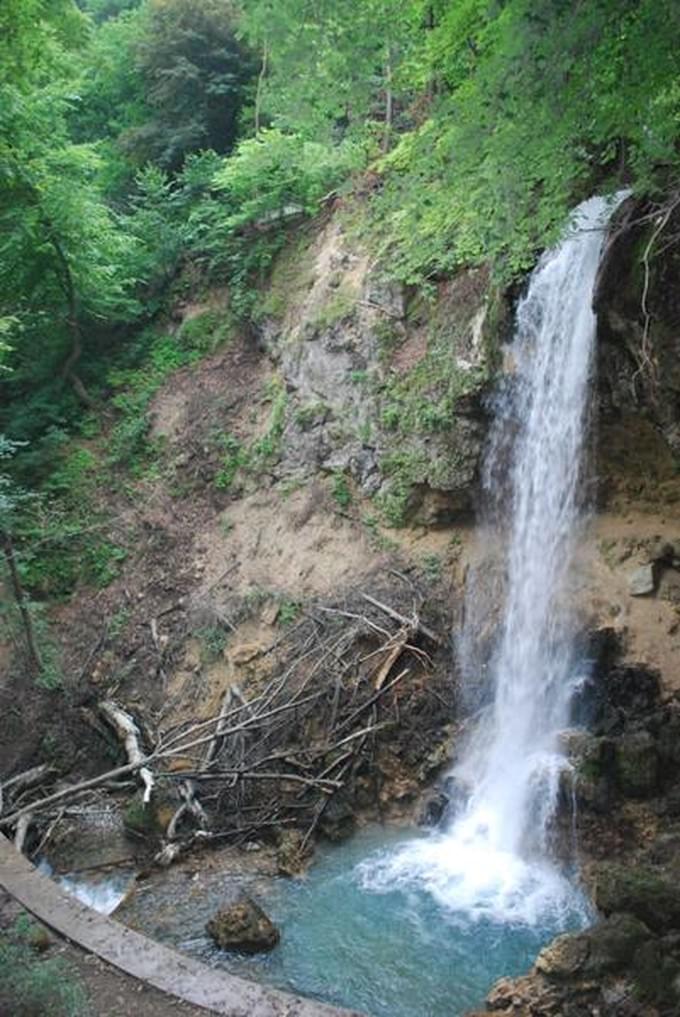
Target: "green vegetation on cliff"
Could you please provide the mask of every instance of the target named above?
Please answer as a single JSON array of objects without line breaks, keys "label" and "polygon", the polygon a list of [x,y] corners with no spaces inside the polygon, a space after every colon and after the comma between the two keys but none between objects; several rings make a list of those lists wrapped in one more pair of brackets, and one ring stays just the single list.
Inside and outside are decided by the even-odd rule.
[{"label": "green vegetation on cliff", "polygon": [[[256,323],[270,308],[261,288],[292,229],[336,202],[385,271],[428,297],[435,281],[472,265],[489,264],[503,281],[519,277],[561,226],[576,200],[595,189],[612,191],[624,184],[660,202],[678,186],[680,110],[680,7],[672,0],[597,0],[577,8],[561,0],[278,0],[77,0],[6,0],[0,14],[0,432],[17,445],[4,467],[8,482],[36,493],[12,517],[12,538],[27,596],[65,595],[80,580],[103,584],[114,574],[126,549],[87,524],[95,491],[131,465],[138,474],[151,467],[148,409],[153,392],[172,372],[226,341],[235,325]],[[410,430],[441,431],[469,379],[439,370],[450,358],[445,334],[407,379],[392,378],[379,391],[385,429],[406,438]],[[255,449],[233,448],[227,435],[218,486],[228,488],[245,457],[272,460],[284,427],[273,402],[271,426]],[[228,289],[229,312],[178,328],[170,312],[181,301],[197,301],[214,285]],[[422,470],[407,446],[393,456],[393,481],[402,502]],[[319,313],[321,321],[340,320],[348,308],[343,293]],[[281,317],[287,293],[270,293]]]}]

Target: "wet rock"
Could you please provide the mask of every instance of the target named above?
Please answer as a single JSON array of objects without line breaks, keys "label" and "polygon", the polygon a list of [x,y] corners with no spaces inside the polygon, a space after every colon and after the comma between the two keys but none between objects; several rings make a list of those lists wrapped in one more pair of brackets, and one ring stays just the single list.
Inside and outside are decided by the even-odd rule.
[{"label": "wet rock", "polygon": [[449,805],[449,797],[443,789],[432,789],[424,798],[421,804],[417,819],[418,825],[428,827],[435,827],[440,824],[447,813]]},{"label": "wet rock", "polygon": [[564,785],[562,789],[564,801],[568,806],[574,793],[579,807],[584,808],[596,813],[607,813],[610,807],[614,786],[615,743],[613,739],[602,737],[594,737],[584,732],[578,732],[567,744],[569,757],[575,769],[564,771],[563,778]]},{"label": "wet rock", "polygon": [[405,313],[405,304],[404,287],[399,283],[378,272],[374,271],[368,275],[365,281],[363,299],[370,304],[381,309],[393,319],[402,319]]},{"label": "wet rock", "polygon": [[486,998],[487,1011],[509,1014],[513,1017],[566,1017],[567,1012],[562,1006],[564,997],[562,988],[552,984],[538,973],[513,979],[505,977],[496,983]]},{"label": "wet rock", "polygon": [[587,934],[566,934],[558,937],[540,952],[534,966],[538,972],[554,980],[561,980],[571,978],[584,969],[588,957],[590,946]]},{"label": "wet rock", "polygon": [[269,951],[277,945],[280,939],[280,932],[263,910],[249,896],[237,890],[230,900],[226,902],[206,924],[206,930],[220,948],[226,950],[236,950],[248,953]]},{"label": "wet rock", "polygon": [[629,577],[629,591],[630,595],[636,597],[649,595],[654,593],[655,589],[655,577],[653,564],[646,564],[636,569]]},{"label": "wet rock", "polygon": [[668,1007],[668,1013],[677,1013],[680,1002],[680,946],[677,935],[644,942],[637,951],[633,961],[633,973],[638,994],[660,1006]]},{"label": "wet rock", "polygon": [[356,830],[356,820],[352,806],[341,796],[337,795],[328,802],[318,827],[322,833],[329,841],[338,842],[348,839]]},{"label": "wet rock", "polygon": [[629,913],[647,925],[654,932],[663,933],[680,928],[680,886],[656,870],[642,866],[630,867],[614,863],[598,863],[591,870],[595,904],[603,914],[610,915],[619,912]]},{"label": "wet rock", "polygon": [[300,830],[281,830],[278,841],[276,852],[277,871],[282,875],[292,877],[300,875],[306,870],[312,855],[312,850],[309,844],[304,844],[304,835]]}]

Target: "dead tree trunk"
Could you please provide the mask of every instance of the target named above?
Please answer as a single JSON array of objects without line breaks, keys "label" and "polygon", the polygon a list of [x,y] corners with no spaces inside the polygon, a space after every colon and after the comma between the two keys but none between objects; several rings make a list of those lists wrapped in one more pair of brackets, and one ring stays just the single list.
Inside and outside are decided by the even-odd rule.
[{"label": "dead tree trunk", "polygon": [[0,530],[0,540],[4,557],[7,563],[12,588],[21,619],[29,655],[34,668],[39,674],[43,669],[43,663],[38,646],[25,592],[23,588],[18,570],[13,543],[9,532]]},{"label": "dead tree trunk", "polygon": [[151,799],[155,781],[152,771],[145,765],[146,758],[140,747],[141,733],[133,718],[117,704],[112,701],[100,702],[99,709],[102,715],[116,732],[124,746],[129,763],[138,767],[138,775],[144,787],[143,802],[145,806]]}]

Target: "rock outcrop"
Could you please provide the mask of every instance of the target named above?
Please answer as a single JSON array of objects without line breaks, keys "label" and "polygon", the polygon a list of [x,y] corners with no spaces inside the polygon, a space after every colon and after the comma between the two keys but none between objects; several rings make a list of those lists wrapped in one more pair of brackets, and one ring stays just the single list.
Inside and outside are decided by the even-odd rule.
[{"label": "rock outcrop", "polygon": [[280,257],[257,325],[260,339],[284,381],[289,400],[276,475],[301,478],[320,472],[340,472],[352,477],[364,495],[372,496],[387,519],[398,524],[416,516],[430,525],[445,523],[471,508],[486,425],[483,398],[507,315],[506,300],[494,290],[485,269],[466,271],[440,285],[430,301],[411,295],[406,288],[392,281],[353,242],[348,241],[338,221],[331,221],[307,249],[285,250]]},{"label": "rock outcrop", "polygon": [[277,945],[280,939],[280,932],[259,905],[243,892],[235,891],[231,899],[224,903],[206,925],[206,930],[221,949],[252,953],[269,951]]},{"label": "rock outcrop", "polygon": [[680,489],[675,462],[680,454],[680,246],[668,242],[680,229],[680,206],[666,216],[667,209],[631,197],[618,210],[600,270],[594,301],[599,323],[598,358],[600,438],[598,460],[603,483],[602,496],[606,500],[642,497],[648,500],[677,500]]}]

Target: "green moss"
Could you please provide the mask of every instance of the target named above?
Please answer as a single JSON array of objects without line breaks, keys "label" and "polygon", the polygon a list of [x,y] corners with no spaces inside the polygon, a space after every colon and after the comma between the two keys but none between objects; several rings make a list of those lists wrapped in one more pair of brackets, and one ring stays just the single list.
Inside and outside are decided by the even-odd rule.
[{"label": "green moss", "polygon": [[305,404],[297,408],[294,413],[294,420],[302,430],[308,430],[316,423],[325,419],[329,412],[329,407],[324,403],[319,401]]},{"label": "green moss", "polygon": [[215,486],[222,490],[231,490],[240,472],[247,474],[254,474],[274,463],[279,456],[282,436],[285,428],[288,397],[283,380],[278,376],[274,376],[268,384],[264,398],[271,406],[266,430],[259,438],[250,444],[246,444],[230,433],[219,436],[217,440],[223,452],[221,465],[214,479]]},{"label": "green moss", "polygon": [[383,458],[382,469],[387,478],[387,484],[374,499],[384,521],[392,527],[398,528],[406,525],[413,485],[422,481],[423,472],[428,466],[428,460],[425,451],[402,448]]},{"label": "green moss", "polygon": [[214,483],[217,488],[225,491],[231,488],[240,469],[247,466],[250,458],[248,451],[234,435],[227,433],[219,438],[219,444],[223,450],[221,465],[214,479]]},{"label": "green moss", "polygon": [[312,285],[314,261],[310,237],[306,235],[298,235],[295,240],[286,245],[276,258],[268,283],[263,292],[262,298],[253,311],[252,318],[257,321],[267,318],[283,319],[288,308],[302,298]]},{"label": "green moss", "polygon": [[227,309],[210,309],[185,320],[178,331],[178,340],[183,348],[203,354],[211,353],[231,339],[234,328],[233,318]]},{"label": "green moss", "polygon": [[341,288],[335,292],[319,309],[312,323],[316,331],[325,331],[341,321],[351,317],[356,307],[356,296],[347,290]]},{"label": "green moss", "polygon": [[280,451],[281,440],[285,426],[288,396],[283,379],[275,375],[269,382],[266,397],[270,402],[271,406],[268,424],[265,434],[254,443],[251,450],[254,465],[262,467],[270,464],[277,459]]},{"label": "green moss", "polygon": [[229,637],[229,632],[221,625],[217,624],[208,626],[198,630],[195,634],[197,639],[199,640],[202,660],[205,664],[210,664],[221,658],[227,645]]},{"label": "green moss", "polygon": [[404,331],[398,328],[396,322],[392,319],[385,317],[377,320],[373,327],[373,332],[378,342],[380,352],[379,355],[381,361],[388,361],[396,349],[403,343],[405,336]]},{"label": "green moss", "polygon": [[279,609],[277,617],[277,622],[282,626],[288,626],[294,623],[299,616],[302,609],[302,604],[299,600],[289,597],[280,597],[279,604]]}]

